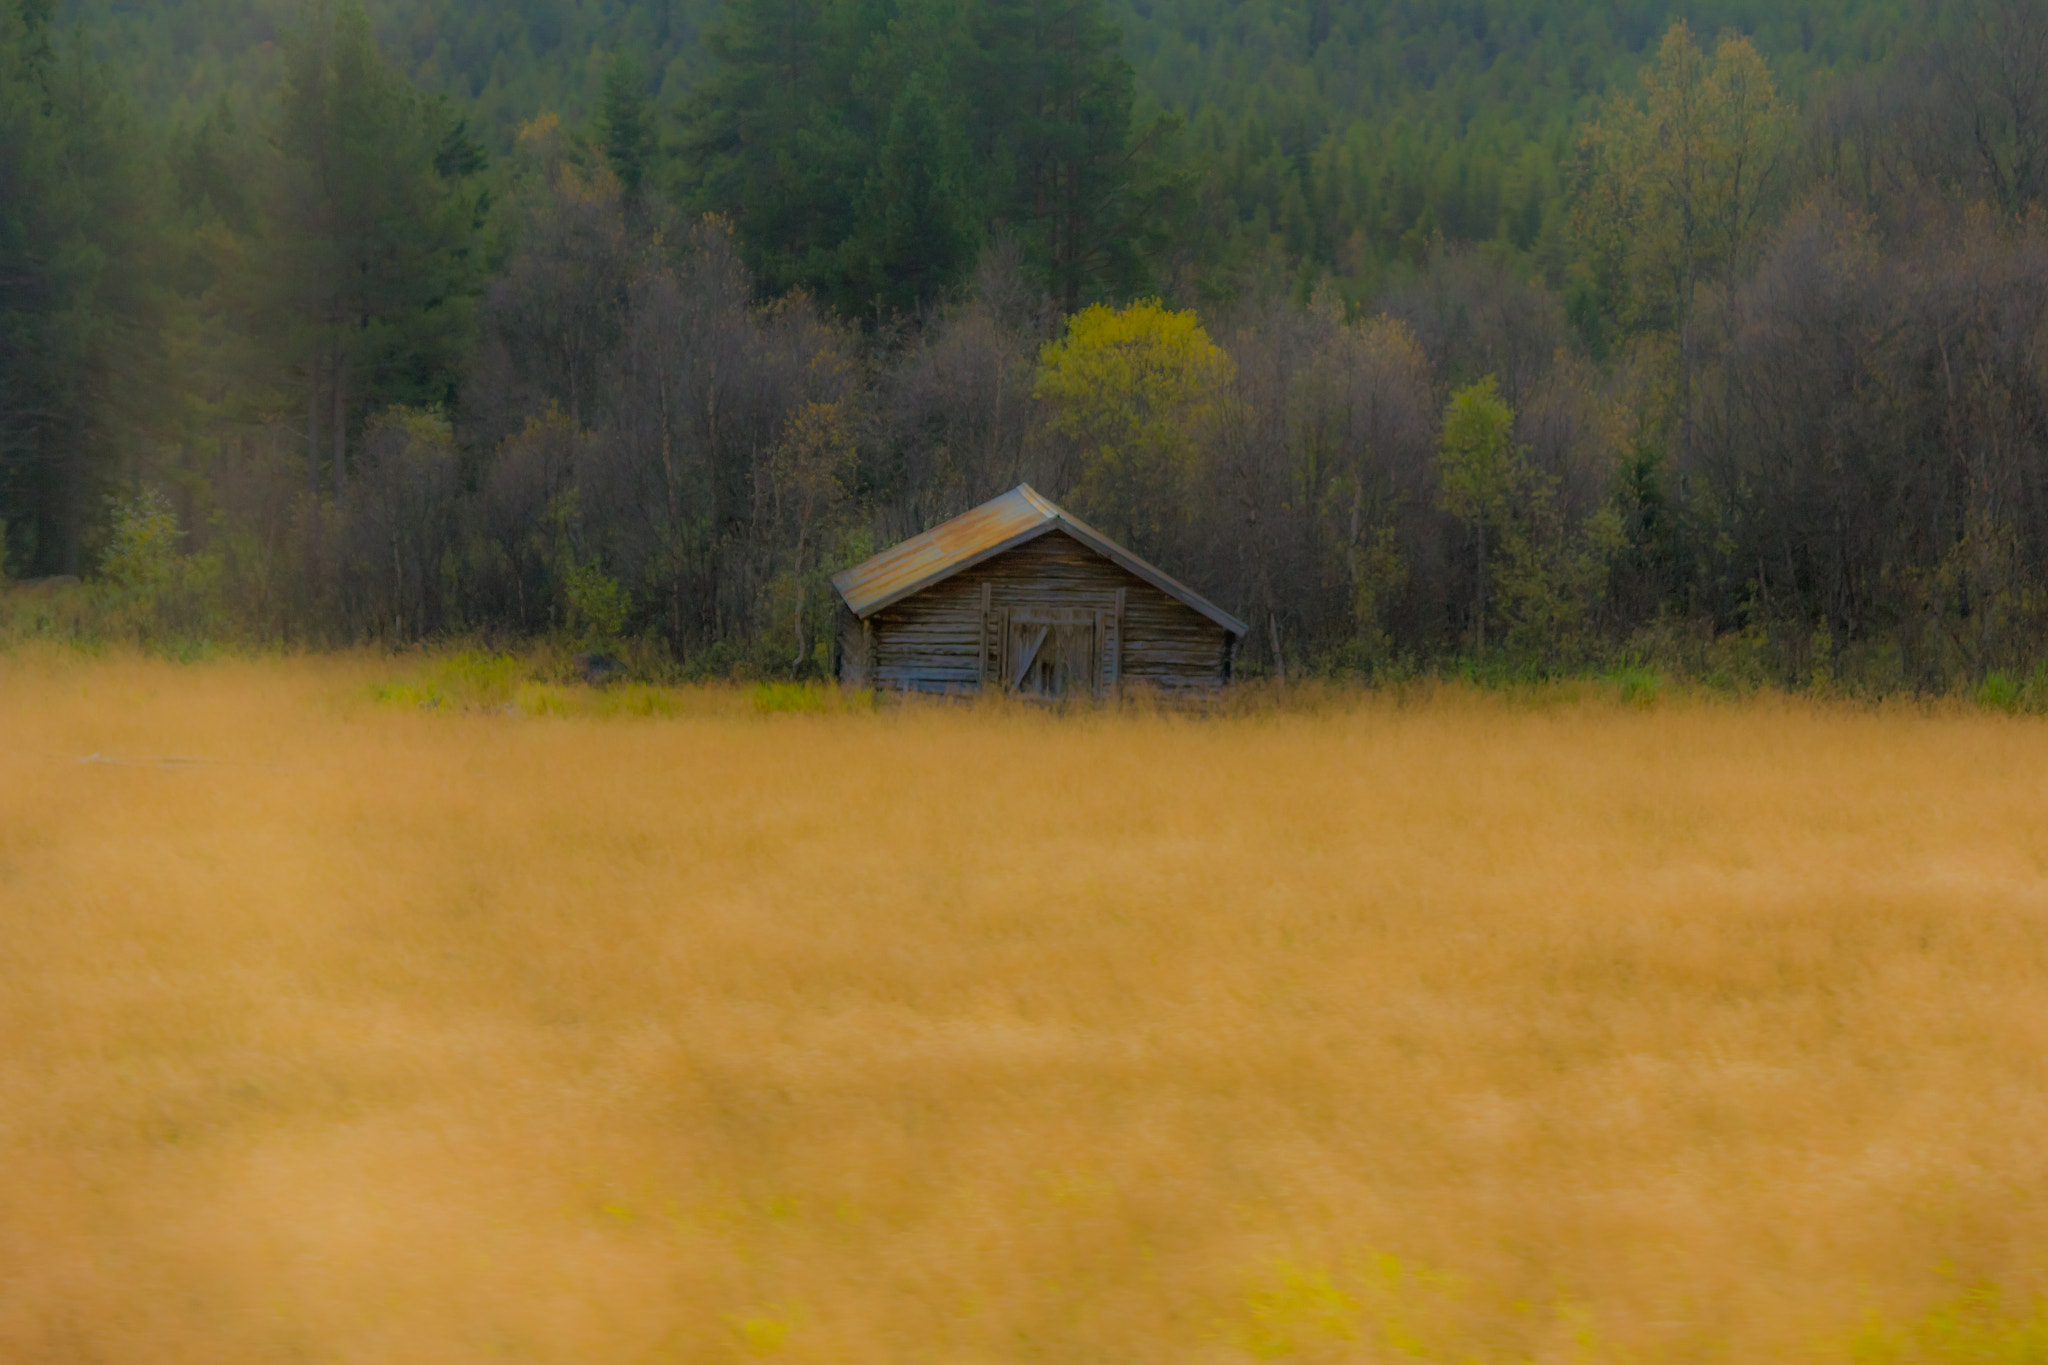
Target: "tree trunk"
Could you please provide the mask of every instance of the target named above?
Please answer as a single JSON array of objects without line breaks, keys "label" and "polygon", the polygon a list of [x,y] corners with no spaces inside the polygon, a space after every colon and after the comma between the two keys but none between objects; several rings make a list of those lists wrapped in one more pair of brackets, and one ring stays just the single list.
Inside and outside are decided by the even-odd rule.
[{"label": "tree trunk", "polygon": [[1680,426],[1680,475],[1690,471],[1693,436],[1693,415],[1691,403],[1694,340],[1693,329],[1696,283],[1688,246],[1688,257],[1680,289],[1679,310],[1679,390],[1678,395]]},{"label": "tree trunk", "polygon": [[1476,654],[1483,657],[1486,647],[1485,628],[1486,606],[1487,554],[1483,513],[1478,521],[1477,534],[1478,550],[1475,607]]},{"label": "tree trunk", "polygon": [[75,577],[80,574],[82,558],[81,548],[84,493],[84,457],[74,438],[63,460],[64,482],[61,537],[61,573]]},{"label": "tree trunk", "polygon": [[319,423],[321,354],[316,350],[309,359],[308,370],[309,395],[308,400],[307,443],[309,466],[309,488],[317,497],[320,487],[320,442]]},{"label": "tree trunk", "polygon": [[338,507],[345,496],[347,397],[346,389],[348,372],[346,355],[338,355],[335,364],[332,417],[334,454],[333,467],[334,496]]},{"label": "tree trunk", "polygon": [[795,654],[792,664],[793,676],[801,676],[806,653],[804,631],[805,587],[802,564],[806,536],[804,527],[800,527],[795,556],[795,601],[794,624]]}]

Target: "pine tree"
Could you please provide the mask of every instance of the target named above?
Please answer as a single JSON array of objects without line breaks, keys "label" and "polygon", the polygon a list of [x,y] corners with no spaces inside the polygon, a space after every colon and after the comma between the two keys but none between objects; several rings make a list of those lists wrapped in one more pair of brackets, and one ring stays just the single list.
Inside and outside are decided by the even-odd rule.
[{"label": "pine tree", "polygon": [[897,100],[880,153],[864,189],[858,234],[849,245],[855,274],[876,307],[908,311],[933,300],[960,279],[972,263],[980,241],[980,207],[970,192],[965,146],[921,77],[913,77]]},{"label": "pine tree", "polygon": [[450,399],[468,332],[477,265],[473,244],[483,201],[467,183],[481,166],[481,154],[443,102],[422,97],[382,60],[359,4],[317,2],[288,41],[275,140],[279,153],[266,227],[272,291],[260,311],[282,350],[302,368],[306,382],[309,473],[318,484],[323,420],[332,440],[331,474],[337,498],[345,490],[348,434],[371,410],[389,403],[428,405]]},{"label": "pine tree", "polygon": [[622,54],[615,57],[604,82],[601,104],[600,127],[605,163],[619,180],[625,204],[629,210],[638,207],[657,148],[655,116],[645,90],[645,74],[634,59]]},{"label": "pine tree", "polygon": [[1133,118],[1133,71],[1119,53],[1120,33],[1098,0],[991,0],[964,8],[918,0],[736,0],[706,42],[718,63],[685,116],[684,173],[693,207],[729,216],[766,290],[808,289],[852,314],[927,300],[957,275],[973,245],[992,229],[1017,238],[1039,283],[1068,304],[1141,292],[1149,283],[1149,266],[1185,201],[1186,183],[1163,154],[1179,123],[1165,115],[1139,126]]},{"label": "pine tree", "polygon": [[704,36],[717,67],[698,87],[685,112],[681,149],[684,198],[695,210],[720,214],[732,222],[748,263],[764,289],[775,294],[801,288],[833,298],[842,292],[845,249],[871,154],[864,136],[847,126],[852,74],[875,31],[847,22],[860,16],[827,0],[732,0],[722,21]]},{"label": "pine tree", "polygon": [[157,293],[147,262],[150,189],[138,131],[119,90],[79,42],[60,44],[51,35],[48,0],[0,0],[0,514],[14,571],[79,573],[88,511],[98,505],[147,402],[153,379],[147,346]]},{"label": "pine tree", "polygon": [[975,35],[978,63],[971,77],[975,114],[975,153],[992,167],[992,215],[1016,232],[1046,284],[1071,313],[1089,298],[1137,292],[1147,283],[1147,260],[1183,197],[1185,185],[1171,173],[1163,154],[1180,123],[1164,115],[1139,128],[1133,126],[1133,70],[1120,53],[1121,33],[1098,0],[990,0],[978,12]]}]

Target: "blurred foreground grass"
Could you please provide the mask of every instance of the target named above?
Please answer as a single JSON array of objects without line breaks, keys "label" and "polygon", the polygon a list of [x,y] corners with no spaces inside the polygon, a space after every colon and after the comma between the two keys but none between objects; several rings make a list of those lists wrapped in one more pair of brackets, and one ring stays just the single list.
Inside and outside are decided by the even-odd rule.
[{"label": "blurred foreground grass", "polygon": [[864,705],[816,688],[589,688],[489,654],[171,663],[62,651],[0,661],[0,1360],[1645,1361],[2043,1362],[2048,1352],[2048,725],[2003,713],[1690,698],[1635,680],[1508,692],[1246,693],[1217,715]]}]

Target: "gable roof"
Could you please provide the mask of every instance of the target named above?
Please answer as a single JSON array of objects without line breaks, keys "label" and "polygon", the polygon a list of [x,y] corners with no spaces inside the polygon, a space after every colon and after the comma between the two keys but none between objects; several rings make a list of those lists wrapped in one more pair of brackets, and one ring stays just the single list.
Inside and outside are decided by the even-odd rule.
[{"label": "gable roof", "polygon": [[1236,635],[1246,635],[1248,626],[1151,564],[1108,539],[1023,483],[1014,489],[832,576],[832,584],[856,616],[863,619],[964,569],[1058,529]]}]

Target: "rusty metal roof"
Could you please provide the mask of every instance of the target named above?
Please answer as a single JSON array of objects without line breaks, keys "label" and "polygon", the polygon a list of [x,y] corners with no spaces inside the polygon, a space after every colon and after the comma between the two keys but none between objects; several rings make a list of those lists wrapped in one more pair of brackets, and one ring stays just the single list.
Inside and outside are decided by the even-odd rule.
[{"label": "rusty metal roof", "polygon": [[1101,535],[1024,483],[1014,489],[832,576],[833,586],[857,617],[865,618],[964,569],[1058,528],[1236,635],[1246,635],[1248,626],[1151,564]]}]

